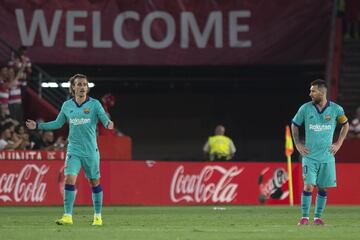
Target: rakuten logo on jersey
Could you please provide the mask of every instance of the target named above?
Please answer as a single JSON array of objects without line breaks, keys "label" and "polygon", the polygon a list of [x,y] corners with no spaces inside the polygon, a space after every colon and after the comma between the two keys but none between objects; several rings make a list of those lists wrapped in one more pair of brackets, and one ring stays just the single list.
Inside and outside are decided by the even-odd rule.
[{"label": "rakuten logo on jersey", "polygon": [[179,166],[174,173],[171,184],[170,195],[171,200],[176,203],[182,201],[198,203],[204,203],[210,200],[214,203],[230,203],[236,198],[238,185],[233,179],[235,177],[241,174],[244,168],[239,169],[236,165],[227,169],[221,166],[213,166],[209,165],[204,167],[199,174],[186,174],[185,171],[184,166]]},{"label": "rakuten logo on jersey", "polygon": [[47,184],[42,182],[42,180],[50,168],[45,165],[39,167],[34,164],[27,164],[17,173],[2,173],[0,176],[0,201],[7,202],[7,201],[24,202],[41,202],[45,199],[46,193],[46,188]]},{"label": "rakuten logo on jersey", "polygon": [[331,125],[326,125],[314,124],[316,125],[310,124],[309,127],[309,129],[314,131],[317,132],[325,131],[330,130],[332,129]]},{"label": "rakuten logo on jersey", "polygon": [[89,118],[79,118],[81,119],[77,118],[72,118],[74,119],[70,119],[70,124],[75,125],[79,125],[86,124],[91,122],[91,119]]}]

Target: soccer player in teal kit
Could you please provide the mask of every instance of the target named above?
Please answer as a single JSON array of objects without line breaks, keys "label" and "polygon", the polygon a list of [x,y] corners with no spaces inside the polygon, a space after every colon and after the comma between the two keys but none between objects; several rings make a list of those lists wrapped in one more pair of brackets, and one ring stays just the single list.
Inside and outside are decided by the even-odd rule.
[{"label": "soccer player in teal kit", "polygon": [[[316,198],[314,218],[313,225],[323,225],[324,223],[321,217],[326,205],[327,195],[327,188],[336,186],[335,158],[334,156],[341,146],[347,134],[349,127],[348,120],[342,107],[335,103],[327,100],[327,86],[324,80],[319,79],[311,82],[310,95],[312,101],[306,103],[301,106],[292,121],[292,133],[295,145],[297,149],[302,156],[302,170],[304,181],[304,187],[301,199],[302,217],[297,225],[307,225],[309,222],[309,216],[313,190],[315,186],[319,189]],[[305,144],[301,143],[299,139],[299,127],[304,123],[305,131]],[[335,143],[333,143],[333,135],[337,124],[341,125],[340,135]]]},{"label": "soccer player in teal kit", "polygon": [[67,121],[69,125],[69,131],[67,153],[64,172],[65,176],[64,203],[64,216],[55,222],[60,225],[73,224],[72,215],[73,207],[75,199],[75,187],[76,179],[81,167],[83,168],[85,175],[88,179],[92,187],[92,196],[94,208],[94,217],[92,225],[102,225],[101,211],[102,207],[103,192],[100,183],[100,158],[96,140],[96,127],[98,119],[109,129],[113,129],[114,125],[105,112],[99,101],[88,96],[89,89],[87,76],[80,74],[76,74],[70,78],[70,92],[73,98],[64,102],[60,112],[55,121],[37,124],[34,120],[27,120],[26,124],[29,129],[38,129],[49,130],[61,128]]}]

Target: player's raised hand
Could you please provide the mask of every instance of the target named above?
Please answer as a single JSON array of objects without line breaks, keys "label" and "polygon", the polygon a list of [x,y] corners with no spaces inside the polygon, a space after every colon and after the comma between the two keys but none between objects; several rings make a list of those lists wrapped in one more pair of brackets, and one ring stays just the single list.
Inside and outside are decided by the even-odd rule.
[{"label": "player's raised hand", "polygon": [[307,155],[309,153],[309,149],[305,147],[302,143],[298,143],[297,145],[296,143],[296,147],[300,154],[303,156]]},{"label": "player's raised hand", "polygon": [[109,120],[108,127],[108,129],[114,129],[114,125],[113,121]]},{"label": "player's raised hand", "polygon": [[32,130],[36,129],[36,122],[32,120],[28,119],[26,122],[26,125],[28,129]]}]

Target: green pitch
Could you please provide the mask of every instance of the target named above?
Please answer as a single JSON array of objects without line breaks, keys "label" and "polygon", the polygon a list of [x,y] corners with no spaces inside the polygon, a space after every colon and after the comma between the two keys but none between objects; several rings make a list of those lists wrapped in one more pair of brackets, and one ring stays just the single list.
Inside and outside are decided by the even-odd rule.
[{"label": "green pitch", "polygon": [[62,207],[1,207],[0,209],[0,239],[53,240],[57,239],[66,240],[84,239],[89,240],[112,239],[133,240],[183,240],[199,240],[252,239],[312,239],[359,239],[360,233],[360,206],[352,206],[348,207],[340,206],[333,206],[327,207],[324,217],[327,226],[306,226],[300,227],[296,225],[299,219],[300,212],[299,207],[237,206],[225,206],[226,210],[214,210],[214,206],[190,207],[105,207],[103,211],[104,226],[100,227],[90,226],[92,218],[92,207],[75,207],[74,220],[74,226],[56,226],[54,220],[62,215]]}]

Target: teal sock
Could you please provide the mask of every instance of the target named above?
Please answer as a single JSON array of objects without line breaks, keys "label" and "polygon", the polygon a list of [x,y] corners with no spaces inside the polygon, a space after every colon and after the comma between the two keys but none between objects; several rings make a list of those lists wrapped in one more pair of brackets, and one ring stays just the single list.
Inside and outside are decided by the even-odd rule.
[{"label": "teal sock", "polygon": [[312,200],[312,192],[309,192],[303,191],[301,199],[302,216],[303,217],[309,217],[311,204]]},{"label": "teal sock", "polygon": [[103,198],[103,193],[102,189],[100,185],[99,185],[95,187],[92,187],[92,196],[94,211],[95,214],[101,214]]},{"label": "teal sock", "polygon": [[64,213],[67,214],[72,215],[74,202],[75,200],[75,185],[65,184],[64,195]]},{"label": "teal sock", "polygon": [[316,198],[315,211],[314,217],[319,218],[320,218],[325,208],[327,199],[327,192],[323,191],[319,191]]}]

